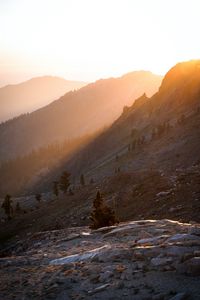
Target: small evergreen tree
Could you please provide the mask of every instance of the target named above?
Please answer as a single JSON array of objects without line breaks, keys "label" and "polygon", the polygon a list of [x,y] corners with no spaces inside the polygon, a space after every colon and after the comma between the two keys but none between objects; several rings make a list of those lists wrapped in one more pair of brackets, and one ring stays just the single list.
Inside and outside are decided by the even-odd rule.
[{"label": "small evergreen tree", "polygon": [[42,198],[42,195],[38,193],[38,194],[35,195],[35,199],[40,203]]},{"label": "small evergreen tree", "polygon": [[18,201],[16,204],[16,208],[15,209],[16,213],[20,213],[21,211],[21,207]]},{"label": "small evergreen tree", "polygon": [[144,134],[141,138],[141,144],[142,146],[145,142],[145,138]]},{"label": "small evergreen tree", "polygon": [[53,184],[53,193],[58,199],[59,193],[59,185],[57,181],[54,181]]},{"label": "small evergreen tree", "polygon": [[170,123],[168,122],[170,121],[166,122],[166,132],[170,132],[169,131],[171,127]]},{"label": "small evergreen tree", "polygon": [[85,179],[83,174],[81,174],[80,178],[80,182],[83,187],[85,184]]},{"label": "small evergreen tree", "polygon": [[69,173],[65,171],[64,171],[61,176],[60,179],[59,184],[60,190],[61,190],[65,193],[67,193],[68,189],[70,185],[70,179],[69,181],[70,175],[70,173]]},{"label": "small evergreen tree", "polygon": [[90,227],[93,229],[96,229],[102,227],[115,225],[113,224],[117,223],[117,221],[114,211],[108,206],[105,204],[103,199],[99,191],[98,190],[96,197],[93,202],[93,211],[92,211],[90,219],[91,219],[92,223]]},{"label": "small evergreen tree", "polygon": [[140,146],[141,145],[141,141],[139,136],[136,141],[137,146]]},{"label": "small evergreen tree", "polygon": [[4,209],[5,213],[7,216],[7,217],[9,221],[12,217],[13,213],[13,209],[11,203],[12,203],[11,196],[8,194],[7,194],[4,199],[3,203],[2,204],[2,208]]},{"label": "small evergreen tree", "polygon": [[157,129],[153,128],[151,136],[151,138],[153,141],[156,137],[156,133],[157,135],[156,131],[156,130]]},{"label": "small evergreen tree", "polygon": [[73,196],[74,194],[73,190],[70,188],[69,191],[69,195]]},{"label": "small evergreen tree", "polygon": [[124,106],[123,109],[123,114],[125,114],[129,111],[129,107],[128,106]]},{"label": "small evergreen tree", "polygon": [[131,137],[135,137],[137,134],[138,130],[135,128],[134,127],[131,131]]},{"label": "small evergreen tree", "polygon": [[181,125],[185,123],[186,119],[185,115],[183,113],[178,120],[178,124]]},{"label": "small evergreen tree", "polygon": [[135,139],[132,143],[132,151],[134,151],[136,147],[136,141]]}]

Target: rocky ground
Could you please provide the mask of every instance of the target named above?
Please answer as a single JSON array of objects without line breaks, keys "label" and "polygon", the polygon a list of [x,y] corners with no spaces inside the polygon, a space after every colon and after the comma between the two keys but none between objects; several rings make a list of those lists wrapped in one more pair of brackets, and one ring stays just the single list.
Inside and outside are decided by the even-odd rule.
[{"label": "rocky ground", "polygon": [[1,251],[0,268],[0,299],[4,300],[15,299],[91,299],[131,299],[140,300],[144,299],[159,300],[179,300],[183,299],[200,300],[200,225],[196,223],[192,224],[178,222],[166,220],[144,220],[121,223],[117,226],[102,228],[93,232],[87,227],[75,227],[57,230],[33,233],[28,233],[25,238],[9,242]]},{"label": "rocky ground", "polygon": [[[2,244],[12,237],[19,235],[22,239],[26,233],[34,233],[40,231],[54,230],[77,226],[86,226],[90,224],[89,218],[94,200],[96,196],[97,190],[100,190],[107,204],[113,208],[119,220],[125,222],[130,220],[147,219],[170,219],[185,223],[192,221],[200,223],[200,163],[187,169],[178,169],[174,172],[169,174],[161,170],[145,170],[138,172],[121,172],[113,176],[104,178],[103,182],[96,182],[82,186],[76,186],[73,190],[74,195],[60,193],[57,200],[51,192],[42,194],[41,204],[36,201],[35,196],[28,196],[16,198],[12,197],[12,205],[14,209],[14,214],[12,220],[8,222],[4,210],[0,208],[0,252]],[[16,213],[15,208],[18,201],[22,210]],[[3,199],[0,199],[0,206],[2,205]]]}]

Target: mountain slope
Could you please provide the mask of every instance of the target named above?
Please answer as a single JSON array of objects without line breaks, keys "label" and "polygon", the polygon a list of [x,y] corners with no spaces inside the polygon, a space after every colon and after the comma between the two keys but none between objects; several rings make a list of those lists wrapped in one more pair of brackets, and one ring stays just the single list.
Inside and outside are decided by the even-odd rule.
[{"label": "mountain slope", "polygon": [[88,181],[92,178],[99,183],[107,177],[114,176],[119,169],[122,172],[145,172],[150,170],[154,170],[172,175],[179,168],[187,169],[200,162],[200,139],[199,141],[200,130],[200,61],[193,61],[179,64],[170,70],[164,78],[158,93],[149,98],[145,94],[135,101],[133,105],[125,108],[123,114],[105,131],[85,148],[80,151],[71,159],[65,162],[58,168],[43,179],[37,187],[41,190],[49,190],[52,181],[65,169],[68,169],[71,173],[79,179],[80,174],[84,173]]},{"label": "mountain slope", "polygon": [[162,77],[153,74],[149,72],[141,71],[137,71],[118,78],[113,78],[104,80],[100,80],[84,87],[77,91],[67,93],[58,100],[53,102],[47,106],[30,114],[19,117],[0,126],[0,160],[12,158],[29,152],[34,148],[46,145],[57,140],[62,140],[66,138],[73,138],[84,134],[93,132],[105,125],[113,122],[119,115],[124,105],[129,105],[137,97],[145,91],[148,95],[152,95],[159,87]]},{"label": "mountain slope", "polygon": [[[200,132],[200,73],[199,68],[200,60],[180,64],[171,69],[164,79],[158,93],[149,99],[145,94],[135,101],[133,105],[125,108],[123,114],[106,130],[70,159],[64,160],[51,172],[47,173],[34,186],[34,184],[26,190],[33,196],[13,198],[13,208],[19,202],[22,208],[26,212],[25,216],[17,213],[12,222],[7,222],[6,227],[2,229],[2,233],[5,238],[15,235],[22,230],[33,231],[53,230],[70,226],[89,225],[91,208],[98,188],[101,192],[106,201],[115,211],[120,221],[144,219],[169,219],[187,222],[200,222],[200,200],[200,142],[199,138]],[[60,192],[58,200],[52,192],[52,182],[58,180],[65,169],[71,173],[71,188],[73,193],[64,194]],[[42,193],[42,201],[40,209],[33,195],[38,192]],[[80,185],[80,174],[84,174],[85,186]]]},{"label": "mountain slope", "polygon": [[[89,166],[97,164],[105,160],[109,157],[112,159],[118,154],[123,153],[128,151],[128,144],[132,151],[133,143],[139,138],[144,137],[144,144],[142,148],[148,147],[162,137],[162,132],[170,134],[172,131],[174,136],[179,132],[183,137],[186,143],[192,136],[196,136],[196,143],[200,146],[198,137],[199,133],[199,120],[200,98],[200,61],[190,61],[192,62],[181,63],[177,65],[168,72],[164,78],[158,93],[149,98],[145,94],[134,102],[132,106],[126,108],[120,118],[114,122],[112,126],[98,138],[86,149],[80,155],[80,170],[87,171]],[[152,135],[154,130],[161,131],[160,136],[158,131],[156,140],[152,140]],[[166,153],[170,141],[166,141],[163,147]],[[191,145],[190,154],[197,149]],[[195,154],[191,159],[197,159],[197,152]],[[172,140],[172,144],[178,143],[178,140]],[[140,148],[134,146],[133,152]],[[150,151],[149,156],[154,154]],[[181,127],[179,123],[183,123]],[[72,169],[74,167],[72,162]],[[162,128],[162,126],[167,128]],[[77,167],[77,158],[76,165]]]},{"label": "mountain slope", "polygon": [[83,82],[73,81],[69,81],[62,78],[50,76],[46,76],[42,77],[36,77],[22,83],[13,85],[8,85],[4,87],[0,88],[0,108],[1,106],[0,115],[0,123],[9,119],[25,113],[31,112],[50,103],[52,101],[66,93],[71,90],[77,89],[82,87],[86,84]]}]

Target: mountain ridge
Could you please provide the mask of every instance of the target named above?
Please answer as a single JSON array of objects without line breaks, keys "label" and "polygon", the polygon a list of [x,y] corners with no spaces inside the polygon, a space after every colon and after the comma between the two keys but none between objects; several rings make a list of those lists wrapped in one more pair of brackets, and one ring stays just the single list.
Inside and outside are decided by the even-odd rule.
[{"label": "mountain ridge", "polygon": [[[65,168],[69,168],[71,172],[82,173],[88,173],[89,166],[96,165],[98,171],[98,160],[104,160],[103,157],[111,156],[113,162],[110,166],[115,165],[115,155],[119,155],[126,156],[128,149],[133,147],[133,142],[139,138],[144,137],[146,146],[142,146],[135,150],[137,155],[139,150],[157,143],[157,140],[152,140],[152,136],[155,130],[166,130],[166,134],[171,135],[171,138],[179,133],[185,144],[189,136],[193,137],[193,148],[191,144],[189,164],[197,160],[198,153],[197,149],[199,144],[198,138],[199,126],[199,121],[198,112],[200,108],[200,69],[195,73],[196,65],[199,65],[200,61],[195,61],[193,71],[196,79],[195,82],[190,80],[192,74],[187,73],[187,80],[185,81],[174,90],[174,84],[163,93],[162,84],[165,84],[165,76],[158,92],[149,99],[145,94],[135,100],[133,104],[129,107],[125,107],[123,112],[119,118],[105,131],[98,137],[94,140],[73,159],[64,164]],[[188,62],[179,64],[166,74],[167,78],[170,72],[180,68],[188,67]],[[182,128],[179,123],[188,128],[184,133],[184,127]],[[169,153],[169,157],[173,160],[173,153]],[[196,130],[192,129],[196,122],[197,126]],[[163,149],[167,148],[167,144],[163,144]],[[176,141],[172,141],[172,145],[176,145]],[[188,155],[186,152],[183,156],[183,166],[184,164],[184,155]],[[162,129],[162,126],[166,126],[166,129]],[[166,139],[164,132],[163,139]],[[93,173],[89,176],[96,176]],[[151,153],[148,155],[150,160]],[[186,131],[188,135],[184,136]],[[108,172],[112,174],[113,170]],[[181,81],[183,76],[180,77]]]},{"label": "mountain ridge", "polygon": [[31,112],[41,107],[46,105],[70,90],[77,89],[87,84],[83,82],[73,81],[67,80],[63,78],[55,76],[41,76],[39,77],[35,77],[23,82],[16,84],[11,84],[4,86],[0,88],[0,102],[1,108],[0,117],[0,121],[4,122],[11,118],[16,117],[24,113]]},{"label": "mountain ridge", "polygon": [[[77,91],[67,93],[59,99],[44,107],[25,116],[21,117],[14,121],[10,121],[5,125],[0,127],[0,159],[9,159],[30,152],[32,149],[43,146],[55,141],[80,136],[86,133],[91,133],[106,125],[110,124],[115,119],[116,119],[122,110],[124,104],[131,103],[134,95],[139,95],[145,91],[148,93],[153,94],[158,88],[162,77],[155,75],[150,75],[150,73],[144,71],[136,74],[137,80],[131,78],[127,79],[122,77],[114,79],[106,79],[97,81],[86,86]],[[29,140],[31,135],[31,139],[28,144],[24,141]],[[6,137],[6,142],[2,143],[4,137]]]}]

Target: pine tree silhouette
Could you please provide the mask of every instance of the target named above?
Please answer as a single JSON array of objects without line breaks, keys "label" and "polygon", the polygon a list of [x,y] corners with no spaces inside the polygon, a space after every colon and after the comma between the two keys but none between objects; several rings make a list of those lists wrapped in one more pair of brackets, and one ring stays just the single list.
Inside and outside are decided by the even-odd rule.
[{"label": "pine tree silhouette", "polygon": [[7,216],[7,217],[9,221],[12,217],[13,213],[13,209],[11,203],[12,203],[11,196],[8,194],[7,194],[4,199],[3,203],[2,204],[2,208],[4,209],[5,213]]},{"label": "pine tree silhouette", "polygon": [[42,198],[41,193],[40,195],[39,193],[35,195],[35,199],[40,203],[40,202]]},{"label": "pine tree silhouette", "polygon": [[58,199],[59,193],[59,185],[57,181],[54,181],[53,184],[53,193]]},{"label": "pine tree silhouette", "polygon": [[70,175],[71,174],[66,171],[64,171],[61,176],[60,179],[59,185],[60,189],[61,190],[65,193],[67,193],[68,189],[70,185],[70,179],[69,181]]},{"label": "pine tree silhouette", "polygon": [[100,191],[98,191],[96,197],[93,202],[93,210],[90,218],[92,222],[90,228],[95,229],[102,227],[109,226],[111,226],[118,222],[116,218],[115,213],[110,207],[105,204],[103,199],[100,193]]},{"label": "pine tree silhouette", "polygon": [[15,209],[16,213],[20,213],[21,211],[21,207],[19,202],[16,203],[16,208]]},{"label": "pine tree silhouette", "polygon": [[81,174],[80,181],[81,185],[84,186],[85,184],[85,179],[83,174]]}]

